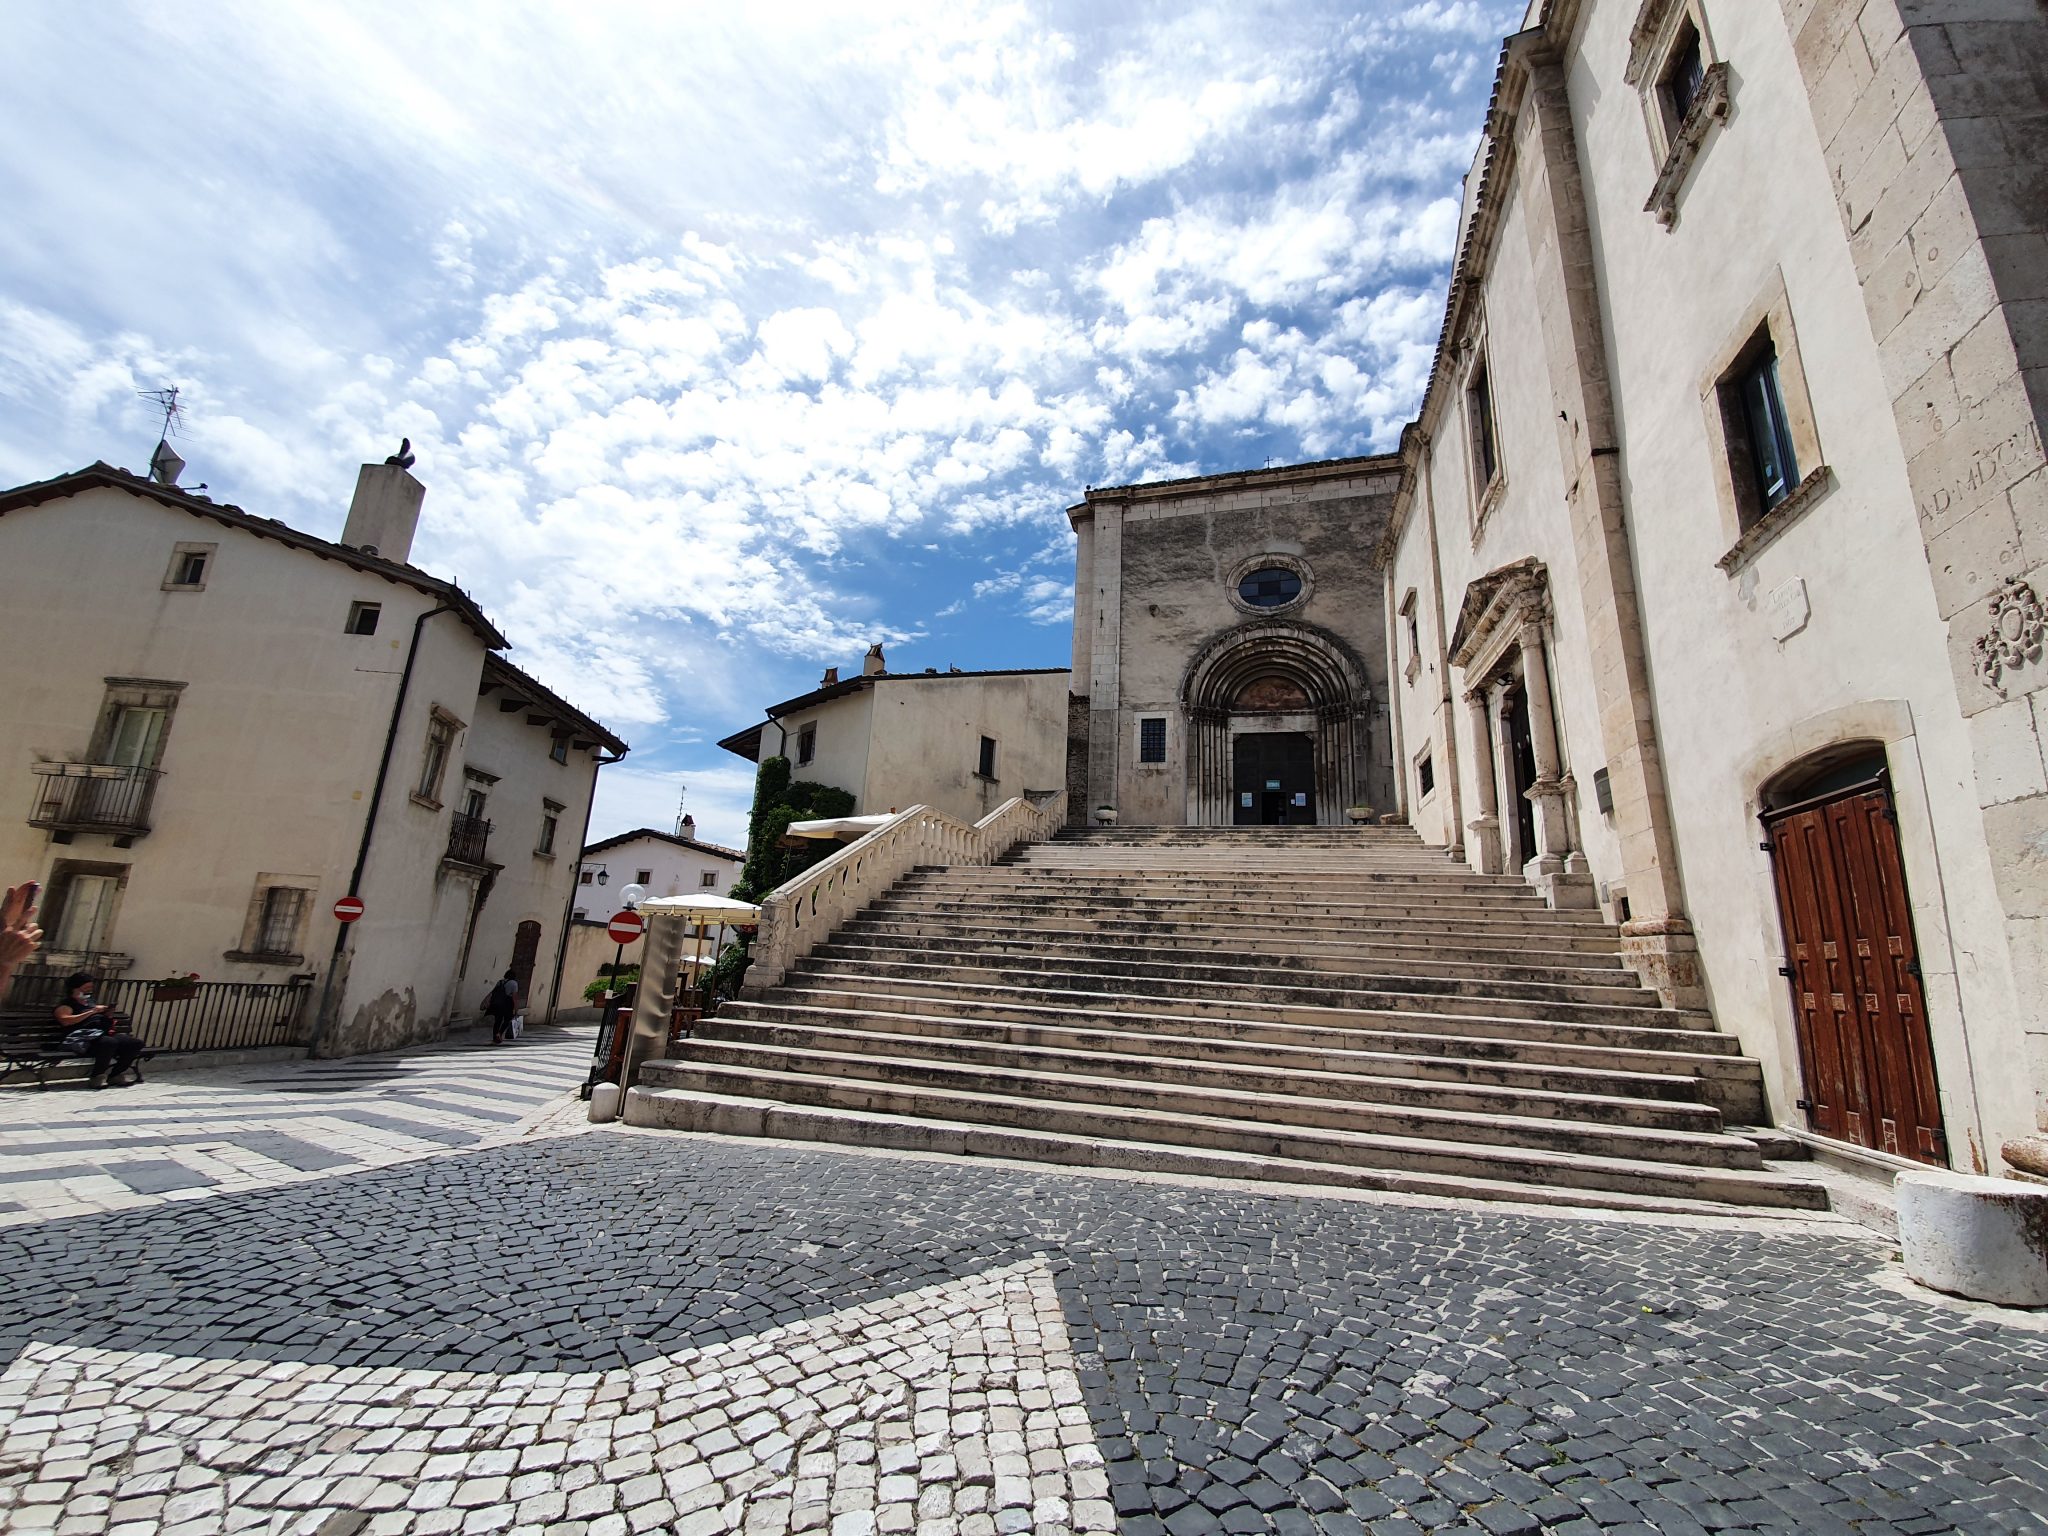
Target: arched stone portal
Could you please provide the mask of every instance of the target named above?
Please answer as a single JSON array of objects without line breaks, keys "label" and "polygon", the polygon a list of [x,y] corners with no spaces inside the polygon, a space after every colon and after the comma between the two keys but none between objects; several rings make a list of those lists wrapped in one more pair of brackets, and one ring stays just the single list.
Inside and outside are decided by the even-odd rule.
[{"label": "arched stone portal", "polygon": [[1366,670],[1352,650],[1333,634],[1297,620],[1269,619],[1232,628],[1211,640],[1188,665],[1181,691],[1187,749],[1187,824],[1223,826],[1241,818],[1235,779],[1240,761],[1259,758],[1258,752],[1240,753],[1237,743],[1241,737],[1298,735],[1308,740],[1311,781],[1301,818],[1325,825],[1342,824],[1365,779],[1370,692]]}]

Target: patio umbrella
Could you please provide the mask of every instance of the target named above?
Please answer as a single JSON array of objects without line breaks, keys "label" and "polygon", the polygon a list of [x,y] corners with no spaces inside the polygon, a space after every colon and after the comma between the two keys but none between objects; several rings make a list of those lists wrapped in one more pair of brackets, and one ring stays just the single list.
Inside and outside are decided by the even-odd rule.
[{"label": "patio umbrella", "polygon": [[790,823],[780,843],[783,847],[799,847],[806,840],[833,840],[851,842],[895,819],[895,812],[890,813],[796,821]]}]

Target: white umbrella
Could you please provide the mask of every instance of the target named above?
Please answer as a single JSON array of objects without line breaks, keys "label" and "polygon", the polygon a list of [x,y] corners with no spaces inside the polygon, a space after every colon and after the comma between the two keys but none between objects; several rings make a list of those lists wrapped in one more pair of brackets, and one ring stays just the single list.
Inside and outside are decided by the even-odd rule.
[{"label": "white umbrella", "polygon": [[800,839],[835,839],[843,841],[855,840],[895,819],[895,813],[828,818],[791,822],[786,830],[786,837]]}]

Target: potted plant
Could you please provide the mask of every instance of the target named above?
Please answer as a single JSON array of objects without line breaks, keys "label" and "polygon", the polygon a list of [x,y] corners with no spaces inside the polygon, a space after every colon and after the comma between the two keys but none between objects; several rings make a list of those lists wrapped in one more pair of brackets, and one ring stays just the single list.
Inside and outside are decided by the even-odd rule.
[{"label": "potted plant", "polygon": [[1345,813],[1348,819],[1352,824],[1359,825],[1365,824],[1371,821],[1374,815],[1374,808],[1368,805],[1355,805],[1346,808]]},{"label": "potted plant", "polygon": [[1094,818],[1099,825],[1106,826],[1114,825],[1117,818],[1117,812],[1114,806],[1107,804],[1096,806],[1094,813]]},{"label": "potted plant", "polygon": [[150,1001],[155,1002],[173,1002],[190,1000],[198,996],[199,973],[185,973],[168,976],[151,984]]}]

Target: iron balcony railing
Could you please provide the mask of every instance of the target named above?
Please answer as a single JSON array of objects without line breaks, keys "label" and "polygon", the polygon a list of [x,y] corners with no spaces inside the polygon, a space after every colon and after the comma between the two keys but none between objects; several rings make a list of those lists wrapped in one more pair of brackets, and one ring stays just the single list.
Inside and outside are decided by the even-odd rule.
[{"label": "iron balcony railing", "polygon": [[[129,1020],[130,1031],[151,1051],[180,1053],[305,1044],[307,1003],[313,987],[309,978],[280,983],[189,982],[134,980],[100,981],[95,998]],[[53,1011],[66,995],[64,975],[17,974],[5,1000],[9,1013],[40,1013],[50,1019],[53,1043],[62,1033]]]},{"label": "iron balcony railing", "polygon": [[150,831],[150,811],[161,770],[119,765],[39,761],[31,769],[37,779],[35,801],[29,819],[30,825],[55,831],[110,832],[135,836]]},{"label": "iron balcony railing", "polygon": [[448,859],[465,864],[482,865],[487,862],[487,845],[492,826],[489,820],[457,813],[452,817],[447,854]]}]

